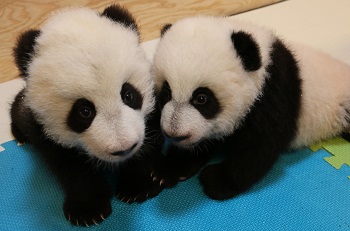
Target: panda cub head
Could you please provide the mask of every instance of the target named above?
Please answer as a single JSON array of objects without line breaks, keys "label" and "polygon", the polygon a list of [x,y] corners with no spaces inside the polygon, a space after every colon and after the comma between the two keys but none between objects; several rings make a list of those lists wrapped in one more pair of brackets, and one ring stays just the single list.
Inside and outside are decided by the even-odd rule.
[{"label": "panda cub head", "polygon": [[87,8],[71,9],[64,10],[52,15],[40,29],[27,31],[21,35],[14,50],[15,61],[27,85],[24,91],[24,103],[32,112],[38,124],[42,125],[44,134],[54,142],[68,148],[76,148],[84,150],[89,155],[108,162],[117,162],[134,154],[143,144],[145,133],[145,120],[148,114],[152,111],[154,103],[153,92],[153,81],[150,74],[149,65],[140,46],[139,35],[136,24],[129,11],[114,5],[107,8],[100,14]]},{"label": "panda cub head", "polygon": [[161,30],[162,35],[154,57],[152,70],[155,76],[155,82],[160,106],[162,110],[161,117],[161,126],[164,133],[175,145],[183,147],[192,147],[202,141],[210,139],[221,139],[233,133],[240,125],[253,104],[259,97],[265,81],[266,69],[270,61],[270,48],[275,38],[271,31],[246,23],[226,18],[206,17],[200,16],[179,21],[172,25],[167,25]]}]

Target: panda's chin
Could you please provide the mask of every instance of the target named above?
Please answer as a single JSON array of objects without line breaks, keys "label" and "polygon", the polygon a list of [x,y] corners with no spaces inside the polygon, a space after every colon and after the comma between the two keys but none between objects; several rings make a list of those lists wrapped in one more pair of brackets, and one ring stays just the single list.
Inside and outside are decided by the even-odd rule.
[{"label": "panda's chin", "polygon": [[131,152],[121,156],[114,156],[110,154],[98,155],[94,155],[94,157],[101,161],[109,163],[117,163],[122,162],[134,155],[137,151],[132,151],[134,152]]},{"label": "panda's chin", "polygon": [[188,140],[178,141],[170,141],[174,146],[185,149],[192,149],[192,148],[197,146],[200,142],[200,140],[196,141],[195,141],[191,139],[186,139]]}]

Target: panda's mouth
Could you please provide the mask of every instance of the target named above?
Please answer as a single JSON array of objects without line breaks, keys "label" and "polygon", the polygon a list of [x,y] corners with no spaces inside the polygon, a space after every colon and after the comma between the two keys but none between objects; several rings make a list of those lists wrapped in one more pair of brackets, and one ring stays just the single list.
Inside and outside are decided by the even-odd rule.
[{"label": "panda's mouth", "polygon": [[186,142],[187,141],[189,140],[190,136],[191,135],[177,136],[172,136],[168,134],[163,130],[162,131],[162,132],[165,138],[168,142],[170,141],[172,143],[176,144],[183,143],[182,141]]},{"label": "panda's mouth", "polygon": [[189,135],[185,136],[181,136],[173,137],[166,135],[166,133],[163,133],[165,138],[165,142],[167,145],[172,144],[178,147],[185,148],[185,149],[189,149],[195,146],[197,146],[197,142],[194,142],[192,138],[193,137]]},{"label": "panda's mouth", "polygon": [[188,136],[184,136],[172,137],[166,136],[167,138],[168,139],[173,142],[176,143],[181,143],[179,142],[184,141],[188,139],[190,137]]},{"label": "panda's mouth", "polygon": [[135,148],[137,145],[137,143],[135,143],[132,147],[128,149],[123,151],[119,151],[111,153],[112,156],[117,156],[122,157],[126,156],[132,152]]}]

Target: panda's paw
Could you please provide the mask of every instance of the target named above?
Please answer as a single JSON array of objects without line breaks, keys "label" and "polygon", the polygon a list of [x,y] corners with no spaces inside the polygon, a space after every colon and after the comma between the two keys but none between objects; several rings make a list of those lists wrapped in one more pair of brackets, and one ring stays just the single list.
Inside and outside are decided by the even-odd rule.
[{"label": "panda's paw", "polygon": [[161,186],[165,188],[170,188],[174,186],[181,181],[184,181],[192,177],[199,172],[200,168],[206,163],[207,158],[201,158],[190,155],[186,156],[175,156],[167,157],[152,171],[151,176],[154,182],[157,182]]},{"label": "panda's paw", "polygon": [[101,200],[93,201],[81,201],[74,199],[70,199],[66,198],[64,205],[64,214],[66,219],[70,221],[72,225],[79,226],[84,226],[88,227],[92,225],[97,225],[102,222],[110,215],[112,211],[111,204],[109,200],[105,201],[99,201]]},{"label": "panda's paw", "polygon": [[12,125],[11,130],[12,133],[16,140],[20,143],[26,143],[27,141],[25,137],[15,125],[11,124]]},{"label": "panda's paw", "polygon": [[150,176],[152,179],[152,181],[159,185],[161,187],[166,188],[170,188],[175,186],[179,181],[183,181],[186,180],[192,176],[194,174],[187,174],[185,173],[172,168],[165,168],[163,169],[154,170]]},{"label": "panda's paw", "polygon": [[162,188],[158,183],[153,181],[153,179],[149,176],[146,177],[144,176],[135,177],[135,175],[129,175],[128,177],[124,176],[119,182],[116,192],[117,198],[121,201],[130,204],[136,202],[140,203],[152,198],[156,196],[161,192]]},{"label": "panda's paw", "polygon": [[219,200],[224,200],[229,199],[235,196],[240,193],[240,190],[230,178],[225,174],[221,165],[219,164],[214,164],[208,166],[204,168],[199,177],[201,183],[203,187],[204,192],[212,199]]}]

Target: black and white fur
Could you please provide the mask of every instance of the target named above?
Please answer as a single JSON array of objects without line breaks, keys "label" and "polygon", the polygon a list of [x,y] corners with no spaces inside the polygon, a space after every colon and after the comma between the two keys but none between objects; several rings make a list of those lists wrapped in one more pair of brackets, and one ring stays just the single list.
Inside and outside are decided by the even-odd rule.
[{"label": "black and white fur", "polygon": [[[16,97],[11,109],[12,133],[18,141],[32,143],[38,150],[60,182],[65,192],[64,211],[65,216],[74,225],[90,225],[100,223],[111,214],[112,187],[107,181],[105,175],[106,166],[118,166],[120,176],[116,194],[120,199],[129,202],[142,201],[159,193],[160,187],[154,184],[150,176],[154,148],[150,147],[150,131],[146,129],[146,120],[151,124],[150,116],[154,107],[153,82],[150,72],[150,65],[141,49],[138,29],[134,19],[128,11],[117,5],[106,7],[102,14],[86,8],[66,9],[53,14],[39,30],[29,30],[20,36],[14,50],[14,56],[21,75],[26,81],[26,86]],[[148,139],[149,145],[145,147],[145,139]]]},{"label": "black and white fur", "polygon": [[[214,199],[227,199],[247,190],[265,175],[277,160],[280,153],[292,148],[298,148],[340,134],[349,128],[350,94],[350,67],[343,63],[323,53],[304,46],[283,41],[274,34],[271,30],[242,21],[238,21],[228,18],[198,16],[179,21],[172,25],[166,25],[162,31],[162,35],[154,57],[153,67],[161,112],[161,129],[171,143],[168,155],[175,159],[179,155],[178,167],[173,166],[174,173],[169,177],[168,173],[161,171],[158,176],[163,183],[169,181],[172,186],[175,178],[186,178],[186,174],[196,172],[201,167],[192,156],[192,164],[185,158],[189,152],[210,154],[214,148],[222,145],[226,148],[223,162],[205,167],[199,176],[206,195]],[[201,162],[203,164],[209,158],[205,157]],[[186,166],[190,171],[181,167]]]}]

